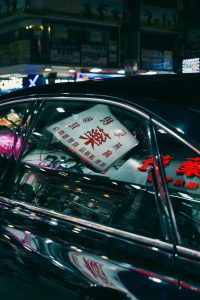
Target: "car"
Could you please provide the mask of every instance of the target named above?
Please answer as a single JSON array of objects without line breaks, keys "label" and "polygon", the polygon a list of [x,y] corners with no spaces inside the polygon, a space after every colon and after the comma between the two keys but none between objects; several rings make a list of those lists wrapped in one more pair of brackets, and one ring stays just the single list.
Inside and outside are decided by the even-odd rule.
[{"label": "car", "polygon": [[[163,76],[152,79],[157,90],[145,90],[150,79],[124,78],[105,79],[96,81],[60,83],[26,89],[6,94],[0,97],[0,299],[44,299],[114,300],[200,299],[200,151],[198,95],[192,95],[193,102],[189,100],[180,101],[182,94],[176,91],[173,98],[167,97],[163,85],[159,83]],[[173,78],[164,80],[166,89]],[[178,80],[181,92],[181,81],[185,90],[184,81]],[[138,81],[143,83],[139,94]]]}]

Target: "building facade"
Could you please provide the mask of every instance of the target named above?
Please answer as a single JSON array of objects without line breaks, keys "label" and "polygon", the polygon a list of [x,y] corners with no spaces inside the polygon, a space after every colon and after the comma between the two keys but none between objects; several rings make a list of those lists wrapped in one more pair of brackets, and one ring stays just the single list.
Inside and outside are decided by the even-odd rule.
[{"label": "building facade", "polygon": [[51,0],[0,0],[0,37],[1,41],[0,46],[0,75],[10,74],[14,76],[18,74],[25,76],[29,74],[39,74],[48,77],[50,72],[56,74],[58,78],[73,78],[73,73],[84,69],[88,71],[92,68],[112,69],[121,67],[120,56],[120,34],[123,11],[123,0],[104,1],[98,0],[94,1],[86,0],[60,0],[56,2]]},{"label": "building facade", "polygon": [[139,0],[131,1],[127,0],[126,2],[127,18],[126,23],[123,29],[124,40],[123,41],[123,54],[124,58],[132,59],[136,61],[140,70],[143,71],[172,72],[177,70],[179,57],[179,37],[180,31],[177,2],[176,0],[170,0],[166,1],[160,0]]}]

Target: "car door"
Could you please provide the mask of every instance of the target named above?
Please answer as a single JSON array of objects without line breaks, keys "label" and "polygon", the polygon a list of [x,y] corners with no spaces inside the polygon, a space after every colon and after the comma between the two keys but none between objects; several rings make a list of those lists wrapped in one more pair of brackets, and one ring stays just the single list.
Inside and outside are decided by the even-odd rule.
[{"label": "car door", "polygon": [[[159,125],[156,128],[156,133],[159,147],[164,165],[164,172],[167,180],[168,192],[172,207],[172,218],[173,220],[177,238],[176,253],[175,259],[177,272],[179,280],[179,299],[200,299],[200,165],[199,148],[194,146],[186,141],[186,137],[183,136],[178,138],[178,135],[171,135]],[[164,163],[164,158],[166,155],[170,158],[167,164]]]},{"label": "car door", "polygon": [[[163,198],[162,187],[157,179],[160,175],[156,165],[151,137],[151,128],[148,115],[132,106],[104,99],[67,97],[54,97],[44,98],[39,113],[34,122],[29,125],[29,130],[26,134],[25,144],[17,158],[17,165],[2,176],[10,179],[0,196],[0,224],[2,233],[0,242],[1,268],[1,287],[0,291],[1,299],[12,299],[16,295],[22,299],[51,298],[64,297],[68,299],[178,299],[178,283],[175,271],[174,256],[174,241],[167,207]],[[11,290],[8,286],[14,286]]]}]

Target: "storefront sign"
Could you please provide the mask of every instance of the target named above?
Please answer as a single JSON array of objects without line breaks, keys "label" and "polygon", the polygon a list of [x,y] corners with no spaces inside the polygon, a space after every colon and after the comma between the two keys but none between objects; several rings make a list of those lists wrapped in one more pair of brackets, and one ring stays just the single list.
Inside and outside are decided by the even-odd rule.
[{"label": "storefront sign", "polygon": [[143,69],[162,70],[169,70],[169,71],[173,69],[173,52],[171,51],[166,50],[164,51],[154,50],[146,49],[142,49],[141,54],[141,65]]},{"label": "storefront sign", "polygon": [[26,87],[32,87],[40,85],[44,84],[43,83],[43,75],[41,74],[31,74],[27,76],[28,77],[23,78],[23,86]]},{"label": "storefront sign", "polygon": [[[174,171],[177,177],[166,176],[166,181],[174,186],[182,188],[191,189],[198,189],[200,185],[199,179],[200,177],[200,157],[189,157],[191,158],[185,158],[180,164],[179,162],[175,169]],[[144,172],[148,172],[149,170],[149,166],[153,164],[153,157],[148,155],[147,159],[143,160],[141,165],[138,168],[139,171]],[[162,165],[165,167],[170,166],[170,162],[176,158],[169,155],[165,155],[163,156],[162,157]],[[148,177],[148,181],[150,182],[152,181],[152,177],[150,174]]]},{"label": "storefront sign", "polygon": [[140,21],[141,25],[142,28],[146,28],[160,30],[176,30],[177,24],[177,15],[176,10],[163,8],[161,7],[157,7],[145,5],[141,7]]},{"label": "storefront sign", "polygon": [[0,88],[1,92],[4,92],[10,90],[14,90],[23,88],[23,78],[19,78],[12,77],[10,78],[1,79],[0,82]]},{"label": "storefront sign", "polygon": [[200,71],[200,59],[198,58],[194,58],[190,59],[184,59],[182,63],[182,73],[199,73]]},{"label": "storefront sign", "polygon": [[56,4],[54,0],[40,0],[28,1],[25,0],[21,1],[5,1],[1,1],[1,12],[0,16],[1,18],[9,16],[15,14],[23,12],[29,13],[34,12],[45,14],[49,14],[49,12],[56,12],[62,14],[84,18],[89,18],[89,19],[113,22],[117,23],[122,20],[123,12],[123,0],[89,0],[60,0],[56,2]]},{"label": "storefront sign", "polygon": [[98,45],[83,44],[81,47],[81,62],[83,65],[87,65],[106,66],[107,64],[107,48],[106,46]]},{"label": "storefront sign", "polygon": [[62,45],[61,43],[57,42],[52,45],[52,48],[50,52],[51,58],[51,62],[68,63],[79,64],[80,62],[80,51],[77,46],[67,45]]},{"label": "storefront sign", "polygon": [[103,172],[105,171],[113,164],[130,150],[135,147],[138,143],[137,139],[119,122],[106,105],[99,104],[78,114],[53,124],[46,129],[51,133],[72,152],[79,156],[84,161],[96,169]]}]

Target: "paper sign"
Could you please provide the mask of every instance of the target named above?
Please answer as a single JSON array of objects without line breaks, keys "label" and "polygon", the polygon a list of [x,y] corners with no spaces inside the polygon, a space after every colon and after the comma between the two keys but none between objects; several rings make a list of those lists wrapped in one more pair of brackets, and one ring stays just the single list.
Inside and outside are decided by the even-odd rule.
[{"label": "paper sign", "polygon": [[83,160],[96,169],[100,171],[104,171],[106,170],[119,159],[138,144],[138,140],[119,122],[106,105],[99,104],[91,108],[80,113],[64,119],[51,125],[46,129],[50,132],[63,144],[72,152],[79,156]]}]

